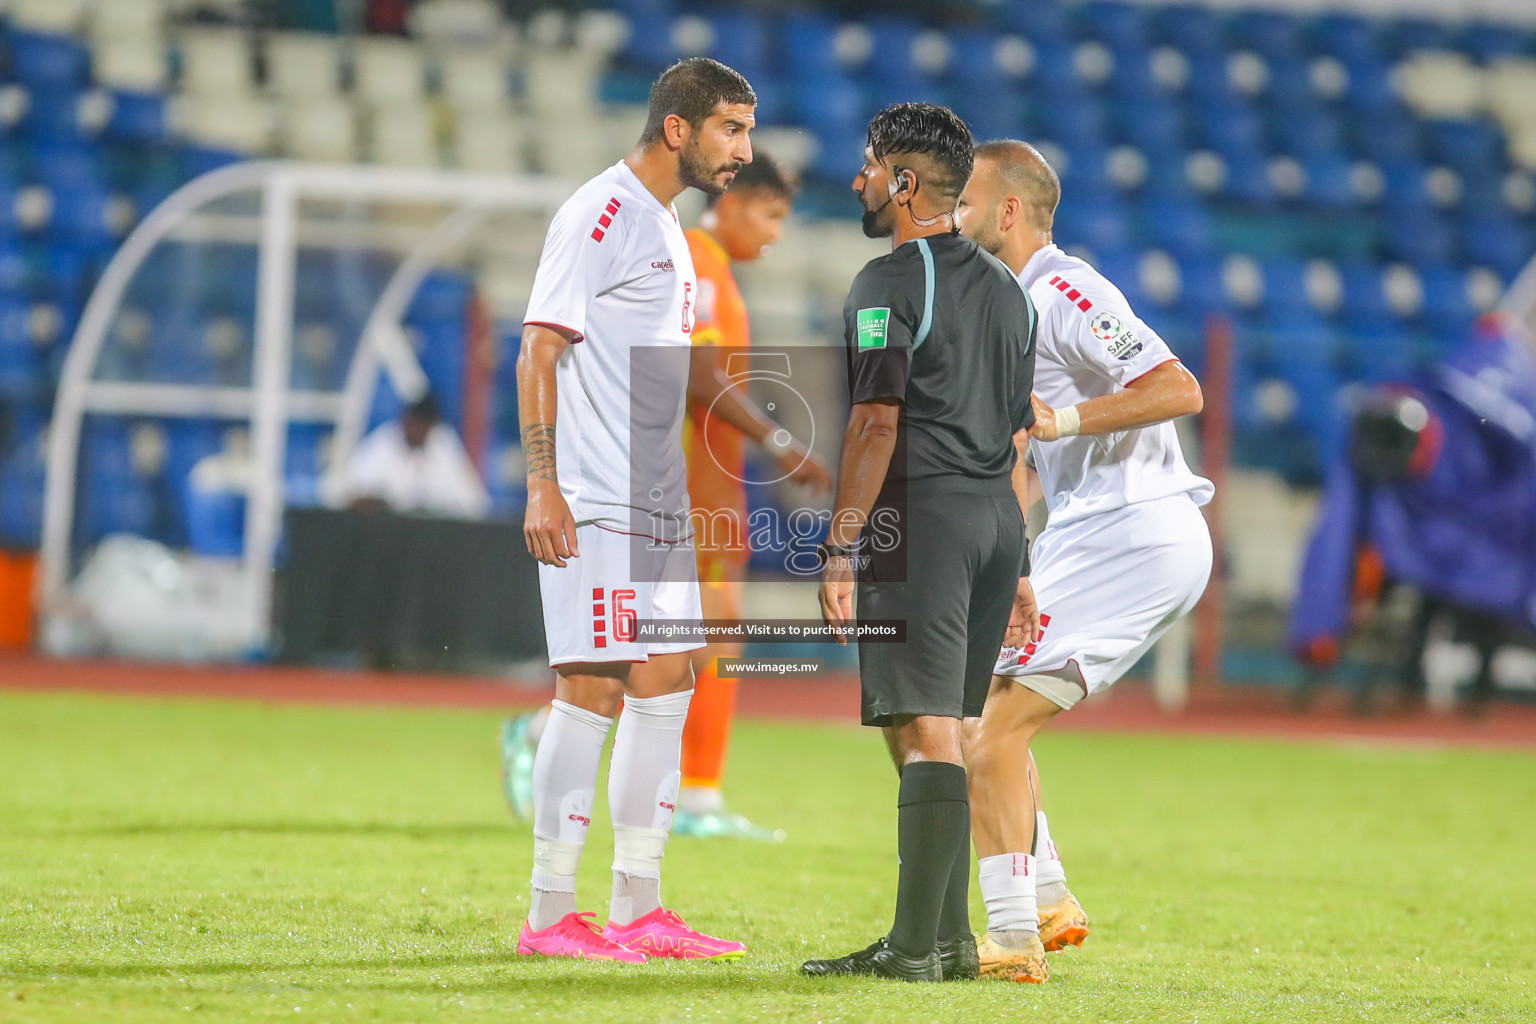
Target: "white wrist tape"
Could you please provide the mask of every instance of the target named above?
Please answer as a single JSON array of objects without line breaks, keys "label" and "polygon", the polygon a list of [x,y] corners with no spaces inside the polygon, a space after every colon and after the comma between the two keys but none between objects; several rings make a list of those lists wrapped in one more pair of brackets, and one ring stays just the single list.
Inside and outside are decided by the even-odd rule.
[{"label": "white wrist tape", "polygon": [[1059,437],[1077,436],[1080,432],[1080,415],[1076,405],[1053,409]]}]

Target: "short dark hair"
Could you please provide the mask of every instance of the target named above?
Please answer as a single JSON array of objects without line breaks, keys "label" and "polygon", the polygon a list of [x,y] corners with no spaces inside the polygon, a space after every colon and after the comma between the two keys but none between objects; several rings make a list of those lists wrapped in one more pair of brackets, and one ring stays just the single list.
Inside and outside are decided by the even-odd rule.
[{"label": "short dark hair", "polygon": [[[760,150],[755,150],[752,162],[740,167],[725,194],[740,194],[750,192],[760,192],[792,200],[798,191],[798,180],[783,168],[768,154]],[[710,195],[707,200],[709,206],[714,206],[722,196]]]},{"label": "short dark hair", "polygon": [[877,160],[893,155],[919,155],[929,157],[928,184],[949,197],[958,197],[970,176],[974,159],[972,134],[962,119],[947,107],[924,103],[899,103],[887,107],[875,115],[868,125],[868,144]]},{"label": "short dark hair", "polygon": [[677,62],[663,72],[652,86],[649,98],[647,122],[640,138],[642,144],[654,143],[662,138],[665,121],[668,116],[677,115],[695,129],[713,113],[719,104],[757,104],[757,98],[754,90],[744,77],[730,67],[707,57],[690,57]]}]

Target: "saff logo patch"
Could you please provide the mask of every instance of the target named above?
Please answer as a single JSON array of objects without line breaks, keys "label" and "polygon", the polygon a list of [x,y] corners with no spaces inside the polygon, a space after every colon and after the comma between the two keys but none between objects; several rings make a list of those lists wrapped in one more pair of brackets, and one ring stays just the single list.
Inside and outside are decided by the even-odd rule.
[{"label": "saff logo patch", "polygon": [[1113,314],[1106,312],[1100,312],[1090,317],[1090,328],[1095,337],[1104,342],[1109,342],[1118,337],[1124,330],[1121,320]]},{"label": "saff logo patch", "polygon": [[886,348],[887,342],[890,307],[876,307],[858,310],[856,322],[857,350]]}]

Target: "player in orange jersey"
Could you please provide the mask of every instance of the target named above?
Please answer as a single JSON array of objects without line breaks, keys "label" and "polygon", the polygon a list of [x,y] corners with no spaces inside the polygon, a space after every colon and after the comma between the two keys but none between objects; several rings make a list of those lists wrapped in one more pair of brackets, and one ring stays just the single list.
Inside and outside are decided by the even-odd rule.
[{"label": "player in orange jersey", "polygon": [[[811,453],[749,401],[716,404],[719,395],[733,386],[728,363],[750,345],[748,315],[730,266],[757,259],[778,238],[793,203],[794,184],[768,155],[758,151],[751,163],[741,166],[727,192],[711,200],[701,226],[685,233],[699,286],[692,333],[693,353],[684,436],[704,618],[708,620],[741,618],[743,577],[749,556],[744,462],[746,440],[759,444],[788,479],[830,491],[833,479],[824,460]],[[759,828],[725,808],[720,788],[735,700],[736,680],[718,678],[715,659],[741,655],[740,643],[716,643],[694,652],[695,689],[683,735],[682,786],[671,830],[682,835],[780,839],[783,833]],[[504,725],[502,781],[510,809],[522,821],[532,813],[532,759],[549,709],[509,718]]]},{"label": "player in orange jersey", "polygon": [[[733,262],[754,261],[777,240],[793,203],[794,185],[768,156],[759,151],[722,196],[713,199],[700,227],[685,232],[700,288],[692,337],[694,358],[684,439],[704,618],[738,620],[742,611],[742,582],[749,557],[744,447],[747,440],[756,441],[789,479],[829,490],[833,484],[828,467],[768,418],[729,423],[712,400],[732,384],[729,362],[741,361],[750,342],[748,312],[731,269]],[[694,653],[695,691],[683,737],[682,784],[672,830],[679,834],[774,839],[783,834],[759,828],[724,807],[721,784],[736,693],[736,680],[716,675],[717,658],[741,656],[741,643],[714,643]]]}]

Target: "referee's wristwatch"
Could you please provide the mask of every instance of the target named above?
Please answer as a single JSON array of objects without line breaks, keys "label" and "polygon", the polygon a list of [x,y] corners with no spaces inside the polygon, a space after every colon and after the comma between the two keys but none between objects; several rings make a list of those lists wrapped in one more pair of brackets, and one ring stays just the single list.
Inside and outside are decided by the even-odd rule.
[{"label": "referee's wristwatch", "polygon": [[851,557],[857,553],[858,545],[838,545],[823,542],[818,544],[816,548],[819,566],[824,569],[832,558]]}]

